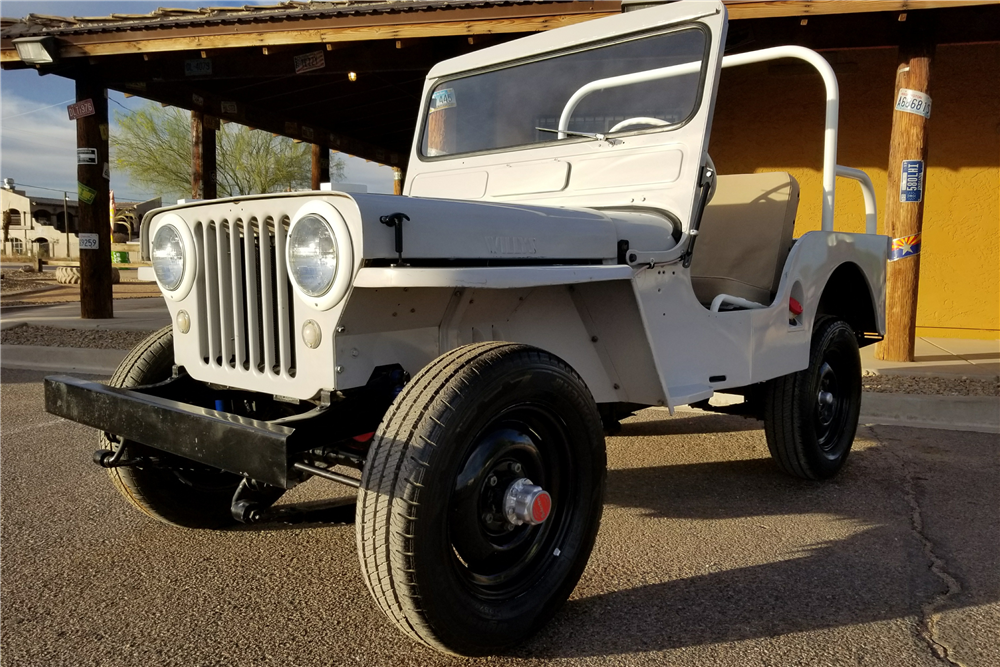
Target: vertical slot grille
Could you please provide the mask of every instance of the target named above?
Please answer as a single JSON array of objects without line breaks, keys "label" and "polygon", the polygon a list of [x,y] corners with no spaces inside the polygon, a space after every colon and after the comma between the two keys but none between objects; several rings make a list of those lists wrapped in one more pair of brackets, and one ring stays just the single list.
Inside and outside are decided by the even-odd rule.
[{"label": "vertical slot grille", "polygon": [[211,221],[197,224],[195,230],[201,263],[205,270],[201,286],[204,304],[203,361],[210,367],[270,376],[295,376],[295,358],[293,334],[294,305],[284,260],[288,218],[283,216],[277,225],[271,216],[261,220],[257,218]]}]

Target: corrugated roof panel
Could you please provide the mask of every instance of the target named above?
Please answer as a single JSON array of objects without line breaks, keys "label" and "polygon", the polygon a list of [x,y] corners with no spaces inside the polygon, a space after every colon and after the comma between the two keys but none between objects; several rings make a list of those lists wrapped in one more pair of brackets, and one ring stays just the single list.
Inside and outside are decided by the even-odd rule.
[{"label": "corrugated roof panel", "polygon": [[66,17],[32,14],[23,19],[4,19],[3,37],[24,36],[34,34],[71,34],[170,28],[219,23],[252,23],[368,14],[415,13],[440,10],[494,6],[549,4],[564,4],[563,0],[316,0],[312,2],[293,1],[272,5],[234,7],[209,7],[198,9],[174,8],[161,8],[146,15],[118,14],[102,17]]}]

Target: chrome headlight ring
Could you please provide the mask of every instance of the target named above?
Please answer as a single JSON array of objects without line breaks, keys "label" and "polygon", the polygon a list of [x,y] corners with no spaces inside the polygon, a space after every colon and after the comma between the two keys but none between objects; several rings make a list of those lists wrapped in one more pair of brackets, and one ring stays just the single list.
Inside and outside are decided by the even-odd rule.
[{"label": "chrome headlight ring", "polygon": [[197,255],[193,235],[187,224],[177,215],[168,213],[157,219],[151,228],[149,236],[151,257],[155,268],[156,260],[153,254],[157,236],[163,228],[168,228],[179,236],[182,259],[182,268],[179,280],[173,285],[168,285],[161,281],[161,276],[155,271],[157,284],[165,298],[174,301],[181,301],[189,294],[194,284],[197,271]]},{"label": "chrome headlight ring", "polygon": [[[349,289],[354,270],[353,246],[351,236],[346,221],[335,207],[324,201],[311,201],[300,208],[291,221],[285,243],[285,258],[289,279],[296,294],[306,303],[318,310],[326,310],[338,304],[346,295]],[[313,227],[317,218],[327,227],[332,234],[336,256],[336,269],[328,287],[319,294],[310,294],[310,290],[305,289],[295,280],[292,270],[292,240],[297,225],[304,221]]]}]

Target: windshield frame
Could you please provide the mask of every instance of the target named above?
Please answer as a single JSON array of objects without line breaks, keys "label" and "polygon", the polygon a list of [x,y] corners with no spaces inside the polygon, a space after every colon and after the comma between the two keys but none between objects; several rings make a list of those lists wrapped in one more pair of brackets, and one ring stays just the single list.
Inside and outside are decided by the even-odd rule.
[{"label": "windshield frame", "polygon": [[433,86],[429,87],[421,107],[420,130],[414,152],[421,162],[438,162],[458,158],[504,153],[590,142],[598,140],[590,137],[570,137],[488,149],[433,156],[424,154],[424,144],[428,128],[427,119],[433,94],[442,85],[452,81],[528,64],[652,37],[696,29],[704,33],[705,38],[698,83],[695,94],[695,102],[689,114],[681,121],[675,124],[606,134],[607,137],[626,137],[678,130],[688,124],[698,113],[702,106],[707,78],[707,68],[712,52],[713,32],[703,23],[696,20],[667,26],[624,34],[567,48],[532,55],[454,74],[437,79]]}]

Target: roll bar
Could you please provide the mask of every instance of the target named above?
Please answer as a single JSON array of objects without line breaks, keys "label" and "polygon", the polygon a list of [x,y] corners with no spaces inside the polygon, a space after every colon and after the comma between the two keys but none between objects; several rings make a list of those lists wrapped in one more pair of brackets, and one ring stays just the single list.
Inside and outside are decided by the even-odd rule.
[{"label": "roll bar", "polygon": [[[814,67],[822,77],[826,91],[823,174],[822,230],[833,231],[836,177],[841,176],[858,181],[863,191],[866,214],[866,233],[872,234],[876,232],[876,209],[874,192],[870,178],[864,172],[837,164],[837,152],[839,121],[839,86],[834,72],[828,61],[815,51],[799,46],[780,46],[723,57],[721,66],[725,68],[785,58],[795,58],[806,61]],[[700,72],[701,61],[686,63],[600,79],[588,83],[578,89],[567,102],[561,114],[558,127],[560,139],[565,138],[571,116],[580,102],[593,92]]]}]

